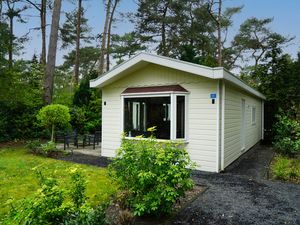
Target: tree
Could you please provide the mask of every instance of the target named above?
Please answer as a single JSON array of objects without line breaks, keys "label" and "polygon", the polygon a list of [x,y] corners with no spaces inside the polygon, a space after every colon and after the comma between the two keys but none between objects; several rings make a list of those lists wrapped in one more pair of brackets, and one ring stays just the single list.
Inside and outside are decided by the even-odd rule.
[{"label": "tree", "polygon": [[131,33],[126,33],[123,35],[113,35],[112,38],[112,44],[110,50],[111,53],[114,59],[117,59],[117,64],[119,64],[123,62],[125,58],[129,58],[134,55],[137,51],[145,50],[147,48],[141,42],[139,38],[135,32],[129,32]]},{"label": "tree", "polygon": [[82,0],[78,0],[78,8],[70,13],[66,13],[66,20],[61,29],[60,28],[60,32],[62,40],[62,48],[67,48],[71,46],[75,46],[75,50],[74,67],[73,71],[74,73],[73,80],[75,85],[78,85],[79,80],[80,66],[80,55],[81,41],[85,42],[86,43],[90,43],[90,42],[92,38],[89,34],[90,30],[90,28],[87,23],[88,21],[84,16],[84,10],[82,6]]},{"label": "tree", "polygon": [[[218,66],[226,66],[230,65],[229,68],[231,67],[231,64],[224,65],[224,61],[232,61],[232,59],[231,55],[233,52],[231,48],[226,49],[225,46],[224,46],[227,40],[228,28],[233,25],[231,24],[233,23],[232,18],[235,14],[239,13],[243,7],[244,6],[235,7],[231,7],[227,8],[223,11],[222,7],[223,1],[221,0],[209,0],[207,4],[207,9],[216,26],[217,34],[217,56]],[[217,5],[216,7],[214,6]]]},{"label": "tree", "polygon": [[136,21],[136,30],[140,37],[148,42],[158,43],[157,49],[157,53],[166,56],[170,56],[173,43],[174,40],[176,40],[176,36],[181,23],[182,11],[177,9],[181,8],[184,1],[171,1],[167,0],[159,1],[157,0],[153,1],[149,1],[138,0],[138,9],[135,15]]},{"label": "tree", "polygon": [[10,37],[9,41],[9,45],[8,52],[9,58],[8,63],[9,61],[9,67],[12,68],[13,64],[13,54],[14,48],[16,44],[14,42],[16,38],[14,34],[14,19],[17,18],[19,22],[23,23],[26,22],[22,19],[21,14],[21,12],[27,9],[26,7],[20,8],[15,8],[15,3],[19,2],[17,1],[19,0],[6,0],[7,12],[4,14],[8,17],[9,21],[9,29],[10,27],[9,33]]},{"label": "tree", "polygon": [[46,70],[46,76],[44,82],[44,103],[47,104],[51,104],[52,101],[53,89],[54,72],[55,68],[56,54],[58,35],[59,23],[60,18],[61,4],[61,0],[55,0],[54,2],[54,6],[53,10],[50,37],[48,53],[48,56]]},{"label": "tree", "polygon": [[114,18],[115,11],[119,2],[121,1],[119,0],[114,0],[114,2],[112,8],[112,12],[111,10],[109,21],[107,34],[107,38],[106,55],[106,71],[109,71],[110,67],[110,56],[111,34],[112,25]]},{"label": "tree", "polygon": [[9,26],[5,23],[0,22],[0,74],[2,74],[2,71],[5,67],[6,69],[7,61],[6,56],[7,56],[9,48],[8,44],[10,39],[9,30]]},{"label": "tree", "polygon": [[105,72],[104,68],[105,69],[104,65],[105,61],[105,57],[107,49],[106,48],[106,43],[108,27],[109,23],[110,13],[111,1],[113,0],[106,0],[105,6],[106,10],[106,14],[104,26],[102,36],[101,46],[100,51],[99,66],[99,70],[100,74],[104,73]]},{"label": "tree", "polygon": [[[89,78],[91,73],[96,70],[96,64],[99,59],[100,51],[100,49],[95,47],[89,46],[80,49],[80,65],[79,63],[80,72],[78,72],[82,75],[82,79],[87,79]],[[64,64],[62,65],[62,69],[66,72],[71,72],[74,67],[76,55],[76,51],[74,50],[65,55],[64,58]]]},{"label": "tree", "polygon": [[54,141],[55,127],[58,126],[66,126],[70,121],[71,116],[70,118],[69,108],[66,106],[58,104],[51,104],[53,105],[48,105],[42,108],[37,115],[37,118],[41,125],[47,127],[51,127],[51,141]]},{"label": "tree", "polygon": [[293,39],[291,38],[285,37],[277,33],[272,31],[267,26],[274,20],[270,18],[263,19],[259,19],[252,17],[254,18],[247,19],[240,27],[239,32],[234,38],[232,44],[233,48],[238,49],[238,58],[243,60],[247,57],[249,61],[249,59],[254,60],[254,66],[257,67],[259,63],[264,57],[265,54],[273,48],[270,44],[276,42],[278,46],[283,46]]},{"label": "tree", "polygon": [[[47,6],[47,0],[40,0],[40,4],[31,0],[24,0],[27,2],[32,6],[39,12],[40,16],[40,24],[41,36],[42,46],[41,59],[41,63],[44,67],[44,71],[46,67],[46,19],[47,9],[46,4]],[[46,71],[43,72],[46,73]]]}]

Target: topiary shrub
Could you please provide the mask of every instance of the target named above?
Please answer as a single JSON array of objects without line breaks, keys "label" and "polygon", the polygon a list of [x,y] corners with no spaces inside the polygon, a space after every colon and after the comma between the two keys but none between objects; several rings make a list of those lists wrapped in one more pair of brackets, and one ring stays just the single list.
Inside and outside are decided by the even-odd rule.
[{"label": "topiary shrub", "polygon": [[70,121],[70,117],[69,108],[66,106],[58,104],[51,104],[53,105],[48,105],[44,107],[38,112],[37,117],[37,118],[41,125],[47,127],[51,127],[51,141],[54,141],[54,137],[55,127],[58,126],[66,126],[68,125]]},{"label": "topiary shrub", "polygon": [[118,182],[121,190],[127,193],[125,205],[133,210],[134,215],[140,216],[146,214],[169,214],[179,197],[184,196],[185,192],[193,187],[193,182],[191,178],[191,170],[195,167],[190,159],[187,151],[182,147],[182,143],[174,143],[170,141],[162,142],[158,142],[152,135],[149,139],[131,140],[123,138],[121,146],[109,167],[111,176]]},{"label": "topiary shrub", "polygon": [[300,123],[297,121],[292,119],[285,115],[277,115],[278,122],[274,125],[275,130],[275,134],[274,141],[273,143],[276,151],[282,154],[286,155],[293,156],[296,154],[300,153]]}]

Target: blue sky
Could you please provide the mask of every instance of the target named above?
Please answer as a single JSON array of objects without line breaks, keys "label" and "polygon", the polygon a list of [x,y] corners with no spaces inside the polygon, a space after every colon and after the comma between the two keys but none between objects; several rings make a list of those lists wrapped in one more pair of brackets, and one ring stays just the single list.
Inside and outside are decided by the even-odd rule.
[{"label": "blue sky", "polygon": [[[285,50],[285,51],[289,53],[294,57],[296,57],[298,51],[300,51],[300,31],[299,27],[300,15],[300,0],[224,0],[224,7],[240,6],[243,5],[244,7],[241,13],[233,17],[234,24],[229,33],[229,39],[235,35],[238,31],[240,24],[248,18],[251,17],[263,18],[272,17],[274,20],[271,25],[272,30],[286,36],[294,36],[295,38]],[[92,33],[96,34],[101,32],[103,28],[104,16],[104,9],[103,0],[86,0],[83,4],[86,10],[85,16],[89,19],[89,24],[92,28]],[[37,31],[31,31],[30,35],[30,39],[26,44],[20,56],[29,60],[35,52],[35,54],[40,54],[40,33]],[[28,23],[24,24],[15,23],[15,33],[18,35],[24,35],[31,28],[39,26],[39,17],[28,17]],[[134,12],[137,7],[134,0],[121,0],[121,3],[118,8],[118,12]],[[113,32],[119,34],[133,30],[133,25],[124,20],[118,22],[113,29]],[[69,0],[63,0],[62,7],[61,24],[64,20],[64,12],[68,12],[75,8],[75,5],[72,5]],[[66,52],[58,48],[57,60],[57,64],[61,64],[63,61],[62,57]],[[31,9],[22,13],[25,15],[30,15],[34,14],[37,15],[37,11]],[[48,23],[50,23],[51,19],[49,16]],[[50,30],[48,26],[48,31]]]}]

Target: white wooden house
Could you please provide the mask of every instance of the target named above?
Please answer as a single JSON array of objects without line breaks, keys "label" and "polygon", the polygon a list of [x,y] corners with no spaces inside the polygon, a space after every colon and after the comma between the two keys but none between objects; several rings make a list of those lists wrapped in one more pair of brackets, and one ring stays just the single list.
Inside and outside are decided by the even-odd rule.
[{"label": "white wooden house", "polygon": [[199,165],[198,170],[217,172],[221,171],[229,165],[263,138],[264,96],[222,67],[212,68],[165,57],[144,53],[140,53],[109,71],[96,79],[90,81],[90,86],[102,89],[102,156],[113,157],[120,145],[121,133],[126,132],[129,139],[139,135],[148,136],[147,127],[157,126],[156,137],[160,140],[184,140],[191,159]]}]

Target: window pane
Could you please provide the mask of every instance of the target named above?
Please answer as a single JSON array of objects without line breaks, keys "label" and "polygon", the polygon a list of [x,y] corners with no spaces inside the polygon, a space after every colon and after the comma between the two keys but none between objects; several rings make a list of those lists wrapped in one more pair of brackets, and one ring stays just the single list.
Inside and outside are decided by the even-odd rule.
[{"label": "window pane", "polygon": [[176,112],[177,117],[176,136],[176,138],[185,138],[185,97],[183,96],[177,96],[177,114]]},{"label": "window pane", "polygon": [[152,133],[147,132],[147,128],[157,126],[157,130],[155,133],[156,138],[161,139],[170,139],[170,109],[171,111],[170,97],[150,97],[146,98],[124,98],[124,131],[129,137],[133,137],[143,135],[148,138]]}]

